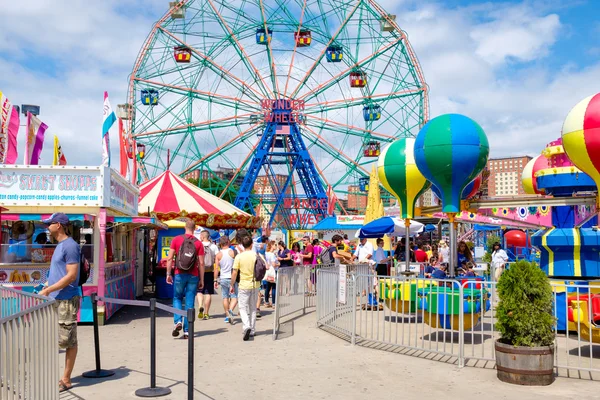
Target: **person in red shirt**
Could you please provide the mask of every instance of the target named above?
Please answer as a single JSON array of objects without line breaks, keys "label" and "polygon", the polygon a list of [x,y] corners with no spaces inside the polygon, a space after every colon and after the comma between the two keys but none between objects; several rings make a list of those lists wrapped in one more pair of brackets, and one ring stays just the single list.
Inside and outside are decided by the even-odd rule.
[{"label": "person in red shirt", "polygon": [[303,260],[302,264],[306,266],[307,265],[311,265],[313,260],[313,253],[314,249],[309,237],[305,236],[304,238],[303,236],[303,250],[302,254]]},{"label": "person in red shirt", "polygon": [[424,263],[428,262],[428,256],[425,250],[424,249],[424,245],[421,244],[417,250],[415,252],[415,258],[416,262],[420,263]]},{"label": "person in red shirt", "polygon": [[[185,295],[185,309],[194,308],[195,297],[198,289],[202,289],[204,285],[204,248],[201,242],[194,237],[195,223],[190,219],[186,219],[185,226],[185,234],[176,237],[172,240],[168,257],[167,258],[167,272],[166,283],[174,285],[173,303],[173,307],[177,309],[182,309],[183,298]],[[196,258],[195,265],[188,270],[182,270],[176,267],[174,279],[171,273],[173,260],[179,252],[186,238],[193,238],[196,251]],[[184,332],[183,337],[185,340],[188,336],[188,323],[187,318],[183,318],[183,325],[181,315],[174,315],[174,328],[172,334],[173,337],[177,337],[182,329]]]}]

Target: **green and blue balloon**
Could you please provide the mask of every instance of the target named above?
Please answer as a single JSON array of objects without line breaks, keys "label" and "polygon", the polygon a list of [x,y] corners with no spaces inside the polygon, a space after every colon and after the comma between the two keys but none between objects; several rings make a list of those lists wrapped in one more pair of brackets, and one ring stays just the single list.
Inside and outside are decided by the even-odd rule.
[{"label": "green and blue balloon", "polygon": [[438,188],[441,193],[442,211],[446,213],[456,213],[460,212],[461,195],[466,186],[485,168],[489,154],[489,145],[487,137],[481,126],[471,119],[463,115],[457,114],[445,114],[432,119],[421,129],[416,138],[415,143],[414,154],[416,165],[425,178]]}]

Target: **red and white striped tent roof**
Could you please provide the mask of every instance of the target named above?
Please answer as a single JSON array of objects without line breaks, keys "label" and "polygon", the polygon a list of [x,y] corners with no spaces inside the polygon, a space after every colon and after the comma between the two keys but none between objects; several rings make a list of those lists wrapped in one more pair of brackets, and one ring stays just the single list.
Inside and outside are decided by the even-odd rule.
[{"label": "red and white striped tent roof", "polygon": [[260,225],[260,218],[251,216],[233,205],[197,187],[167,170],[163,174],[140,185],[139,215],[148,215],[148,210],[160,220],[165,221],[183,217],[190,217],[199,225],[211,228],[237,228],[242,227],[253,228]]}]

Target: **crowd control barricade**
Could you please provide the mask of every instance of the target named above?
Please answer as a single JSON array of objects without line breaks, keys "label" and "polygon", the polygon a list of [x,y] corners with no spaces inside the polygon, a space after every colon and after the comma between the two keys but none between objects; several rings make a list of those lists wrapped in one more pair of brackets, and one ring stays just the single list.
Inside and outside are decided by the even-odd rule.
[{"label": "crowd control barricade", "polygon": [[59,378],[58,317],[56,301],[50,298],[5,287],[0,286],[0,399],[26,399],[30,400],[45,399],[55,400],[59,398],[58,382]]},{"label": "crowd control barricade", "polygon": [[[336,270],[320,270],[317,276],[317,326],[354,344],[424,357],[463,366],[490,368],[495,366],[495,341],[501,338],[497,327],[496,308],[499,303],[497,282],[476,278],[434,279],[417,277],[360,275],[348,274],[344,280]],[[551,284],[554,299],[553,312],[555,319],[555,371],[560,376],[576,377],[598,380],[600,376],[600,281],[592,282],[557,281],[553,280]]]},{"label": "crowd control barricade", "polygon": [[194,335],[195,309],[192,308],[185,311],[178,309],[159,303],[153,298],[148,301],[140,300],[130,300],[102,297],[93,292],[92,297],[95,356],[96,368],[81,375],[86,378],[102,378],[114,375],[114,371],[101,369],[99,329],[97,306],[99,301],[106,303],[134,306],[149,307],[151,320],[150,321],[150,386],[136,390],[135,394],[139,397],[156,397],[168,395],[172,391],[168,388],[156,386],[156,310],[160,309],[169,313],[179,315],[188,319],[188,384],[187,399],[190,400],[194,398]]},{"label": "crowd control barricade", "polygon": [[306,313],[306,310],[317,306],[318,281],[318,271],[323,270],[336,269],[335,264],[319,264],[317,265],[311,265],[288,267],[282,267],[277,270],[274,318],[273,339],[277,339],[277,334],[281,324],[287,320]]}]

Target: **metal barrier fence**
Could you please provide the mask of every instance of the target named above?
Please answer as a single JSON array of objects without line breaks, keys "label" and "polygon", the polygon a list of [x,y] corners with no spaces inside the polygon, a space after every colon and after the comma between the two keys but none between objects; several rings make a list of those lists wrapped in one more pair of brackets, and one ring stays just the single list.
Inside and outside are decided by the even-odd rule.
[{"label": "metal barrier fence", "polygon": [[[325,269],[318,272],[317,285],[317,325],[354,344],[422,356],[428,356],[438,360],[464,366],[494,367],[495,363],[494,342],[501,337],[496,328],[495,309],[498,303],[495,282],[470,279],[435,279],[395,276],[377,277],[373,274],[363,275],[350,273],[343,276],[344,271]],[[600,378],[600,355],[597,348],[600,343],[600,283],[553,282],[555,326],[555,366],[557,373],[572,376],[572,371],[594,375],[594,379]]]},{"label": "metal barrier fence", "polygon": [[58,383],[59,377],[58,318],[55,300],[34,294],[0,286],[0,399],[49,399],[59,399]]},{"label": "metal barrier fence", "polygon": [[98,312],[98,301],[115,304],[123,305],[149,307],[150,311],[150,386],[139,389],[135,391],[135,395],[139,397],[157,397],[171,394],[171,389],[167,387],[156,387],[156,310],[159,309],[188,319],[188,382],[187,399],[192,400],[194,397],[194,335],[195,309],[192,308],[185,311],[168,306],[157,302],[155,298],[149,299],[151,301],[119,299],[98,296],[96,293],[92,293],[93,318],[95,358],[96,369],[81,374],[86,378],[104,378],[114,375],[114,371],[101,369]]},{"label": "metal barrier fence", "polygon": [[[273,336],[275,341],[280,326],[283,320],[292,318],[305,313],[307,309],[312,308],[317,306],[318,280],[318,271],[333,269],[338,270],[335,264],[320,264],[313,265],[279,268],[277,272]],[[356,273],[368,274],[370,270],[368,265],[359,264],[347,266],[348,271]]]}]

